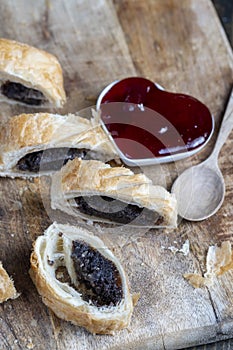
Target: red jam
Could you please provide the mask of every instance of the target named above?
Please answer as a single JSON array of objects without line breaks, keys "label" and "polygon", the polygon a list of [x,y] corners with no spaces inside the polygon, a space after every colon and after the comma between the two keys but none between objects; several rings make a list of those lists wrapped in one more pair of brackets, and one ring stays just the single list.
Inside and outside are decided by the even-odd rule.
[{"label": "red jam", "polygon": [[112,86],[101,99],[101,117],[108,130],[112,136],[116,144],[124,155],[129,158],[136,159],[170,156],[174,154],[190,151],[203,146],[210,136],[213,128],[213,122],[211,114],[207,107],[203,103],[192,97],[184,94],[168,92],[160,89],[152,81],[142,78],[136,77],[132,77],[121,80]]}]

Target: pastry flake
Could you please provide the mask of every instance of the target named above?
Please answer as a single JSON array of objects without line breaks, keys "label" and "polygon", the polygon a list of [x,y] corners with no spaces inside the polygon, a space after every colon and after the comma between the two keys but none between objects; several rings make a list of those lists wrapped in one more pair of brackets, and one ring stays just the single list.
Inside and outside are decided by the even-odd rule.
[{"label": "pastry flake", "polygon": [[211,286],[214,282],[214,278],[223,274],[229,270],[233,269],[233,254],[230,241],[222,242],[220,247],[216,245],[210,246],[207,253],[206,262],[206,271],[203,277],[201,274],[196,273],[192,273],[184,274],[183,277],[195,288],[201,288],[205,286]]},{"label": "pastry flake", "polygon": [[199,274],[195,273],[186,273],[188,274],[184,274],[183,276],[194,288],[198,288],[207,287],[212,285],[212,281],[210,279],[206,278]]},{"label": "pastry flake", "polygon": [[205,273],[205,277],[218,276],[233,268],[233,255],[230,241],[224,241],[219,248],[217,245],[209,247],[206,260],[206,264],[207,272]]},{"label": "pastry flake", "polygon": [[34,244],[33,251],[31,257],[31,265],[30,274],[35,285],[44,302],[58,317],[71,322],[76,325],[83,326],[92,333],[103,334],[111,334],[129,325],[133,309],[133,299],[129,291],[127,278],[123,268],[119,261],[105,245],[102,240],[82,228],[54,223],[46,230],[44,235],[37,238]]},{"label": "pastry flake", "polygon": [[89,220],[140,226],[157,227],[176,227],[177,223],[177,203],[174,195],[169,193],[165,188],[153,185],[150,179],[143,174],[134,174],[131,170],[124,167],[113,167],[100,161],[90,160],[82,160],[77,158],[67,163],[59,172],[52,177],[51,196],[51,205],[53,209],[58,209],[76,217],[80,217]]},{"label": "pastry flake", "polygon": [[117,153],[106,135],[100,125],[93,123],[92,119],[90,120],[71,114],[67,115],[63,115],[43,113],[37,113],[35,114],[22,114],[11,118],[0,130],[0,176],[21,177],[29,177],[38,176],[42,174],[48,175],[61,168],[62,164],[68,160],[75,157],[100,159],[106,161],[117,158]]},{"label": "pastry flake", "polygon": [[18,297],[19,295],[16,290],[14,286],[14,282],[13,282],[12,278],[10,278],[8,274],[4,268],[1,262],[0,263],[0,303],[1,303],[8,300],[9,299],[14,299]]},{"label": "pastry flake", "polygon": [[18,103],[28,105],[48,107],[55,107],[59,108],[63,106],[66,101],[66,96],[63,85],[63,78],[61,66],[56,57],[49,53],[26,44],[7,39],[0,38],[0,101],[5,101],[9,103]]}]

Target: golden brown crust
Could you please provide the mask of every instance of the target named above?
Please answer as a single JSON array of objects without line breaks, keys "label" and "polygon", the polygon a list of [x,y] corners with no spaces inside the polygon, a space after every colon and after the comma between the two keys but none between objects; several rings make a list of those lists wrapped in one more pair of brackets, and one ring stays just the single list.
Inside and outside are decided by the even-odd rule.
[{"label": "golden brown crust", "polygon": [[[51,196],[51,204],[53,209],[59,209],[77,217],[82,216],[75,207],[75,203],[72,203],[72,199],[79,196],[84,196],[95,195],[106,196],[118,199],[129,204],[134,204],[151,210],[159,214],[163,219],[163,224],[158,226],[167,226],[176,227],[177,223],[177,205],[175,197],[162,187],[153,185],[150,179],[143,174],[135,174],[129,169],[122,167],[112,167],[108,164],[93,160],[87,161],[79,159],[74,159],[73,161],[69,161],[60,171],[54,175],[52,179]],[[107,221],[92,217],[89,217],[95,221]],[[157,226],[155,222],[155,227]]]},{"label": "golden brown crust", "polygon": [[[86,230],[66,225],[62,225],[53,223],[46,231],[44,236],[38,237],[34,244],[34,249],[31,256],[31,264],[30,275],[44,303],[53,310],[56,315],[61,318],[70,321],[74,324],[84,327],[93,333],[102,334],[112,334],[116,331],[128,326],[130,321],[133,309],[133,301],[129,291],[127,279],[124,271],[120,263],[108,249],[100,239],[92,235]],[[97,307],[83,300],[81,294],[72,286],[66,283],[62,283],[57,280],[55,276],[55,270],[62,260],[66,262],[66,267],[69,272],[71,280],[73,280],[69,246],[73,240],[81,239],[86,242],[96,249],[100,249],[101,253],[115,264],[121,276],[123,292],[123,298],[121,302],[115,306],[105,307]],[[57,251],[58,246],[63,246],[62,250]],[[63,243],[58,244],[59,239],[63,239]],[[53,260],[53,265],[50,264]]]},{"label": "golden brown crust", "polygon": [[[43,113],[38,113],[34,114],[22,114],[11,118],[0,130],[0,176],[33,176],[32,174],[27,174],[17,171],[14,168],[20,158],[29,153],[50,148],[62,147],[77,148],[84,148],[95,151],[99,155],[107,160],[112,159],[117,157],[116,151],[108,139],[108,138],[100,126],[95,124],[93,120],[89,120],[71,114],[67,115],[63,115]],[[38,173],[33,175],[38,176]]]},{"label": "golden brown crust", "polygon": [[[66,97],[63,85],[63,76],[61,67],[56,57],[49,53],[31,46],[11,40],[0,38],[0,50],[1,54],[0,61],[0,78],[3,82],[8,81],[19,83],[27,87],[41,91],[48,100],[50,105],[57,107],[62,107],[66,101]],[[10,100],[2,95],[0,98],[3,100],[14,103],[20,103],[15,101]]]},{"label": "golden brown crust", "polygon": [[19,295],[16,290],[14,286],[14,282],[13,281],[9,276],[6,271],[3,267],[1,261],[0,263],[0,303],[1,303],[8,300],[9,299],[14,299],[18,297]]}]

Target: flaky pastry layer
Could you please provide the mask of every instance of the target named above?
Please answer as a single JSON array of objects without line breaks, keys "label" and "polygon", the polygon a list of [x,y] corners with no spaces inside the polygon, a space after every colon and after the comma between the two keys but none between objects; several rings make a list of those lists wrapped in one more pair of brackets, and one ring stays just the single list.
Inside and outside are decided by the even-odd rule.
[{"label": "flaky pastry layer", "polygon": [[[26,87],[35,89],[43,93],[43,95],[47,98],[48,102],[46,105],[50,105],[58,108],[63,106],[66,101],[66,96],[63,85],[63,76],[60,64],[55,56],[47,52],[20,42],[2,38],[0,40],[0,84],[7,81],[19,83]],[[0,95],[0,101],[6,101],[12,103],[19,103],[21,102],[8,99],[5,95]]]},{"label": "flaky pastry layer", "polygon": [[[64,225],[53,223],[45,232],[43,236],[38,237],[34,244],[33,251],[31,257],[31,265],[30,274],[44,303],[59,317],[72,323],[84,327],[93,333],[104,334],[111,334],[115,331],[127,327],[130,321],[133,309],[133,300],[130,294],[127,279],[124,270],[119,261],[105,245],[102,240],[82,228],[68,225]],[[115,306],[106,306],[98,307],[82,299],[82,294],[74,286],[76,277],[72,263],[71,254],[72,241],[79,240],[86,242],[91,247],[97,250],[107,259],[114,263],[120,275],[123,293],[122,300]],[[72,285],[66,282],[59,281],[56,277],[56,269],[60,266],[65,266],[70,276]]]},{"label": "flaky pastry layer", "polygon": [[[117,158],[117,153],[106,135],[99,124],[98,126],[93,119],[89,120],[72,114],[66,115],[43,113],[37,113],[35,114],[22,114],[11,118],[8,123],[4,124],[0,131],[0,176],[23,177],[27,177],[38,176],[39,174],[28,173],[16,170],[16,165],[19,160],[27,154],[30,153],[51,148],[57,148],[62,147],[82,149],[83,148],[94,151],[96,156],[98,156],[105,161],[112,159]],[[47,171],[42,173],[47,175],[52,172]]]},{"label": "flaky pastry layer", "polygon": [[153,185],[151,180],[143,174],[134,174],[131,170],[124,167],[113,167],[100,161],[92,160],[88,160],[74,159],[66,164],[60,171],[53,175],[52,179],[51,194],[51,205],[53,209],[58,209],[76,217],[82,217],[96,221],[100,221],[109,222],[109,220],[105,220],[79,213],[78,209],[73,201],[74,198],[81,196],[91,196],[95,195],[111,197],[126,203],[136,205],[142,208],[146,208],[159,214],[163,219],[161,226],[154,223],[153,227],[159,226],[172,227],[176,227],[177,223],[177,204],[175,196],[162,187]]}]

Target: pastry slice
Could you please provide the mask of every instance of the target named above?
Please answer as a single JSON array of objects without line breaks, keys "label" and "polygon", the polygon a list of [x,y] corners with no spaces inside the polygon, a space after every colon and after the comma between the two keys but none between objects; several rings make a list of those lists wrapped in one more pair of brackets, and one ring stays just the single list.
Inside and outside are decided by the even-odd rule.
[{"label": "pastry slice", "polygon": [[2,263],[0,261],[0,303],[1,303],[8,300],[9,299],[14,299],[18,297],[19,295],[15,289],[13,280],[11,279],[6,271],[3,267]]},{"label": "pastry slice", "polygon": [[87,220],[89,219],[96,221],[154,227],[176,227],[177,221],[177,204],[174,195],[169,193],[165,188],[153,185],[150,179],[143,174],[135,174],[129,169],[122,167],[113,167],[100,161],[91,160],[87,161],[79,159],[74,159],[66,164],[60,171],[53,175],[51,189],[51,205],[53,209],[58,209],[76,217],[81,217]]},{"label": "pastry slice", "polygon": [[47,107],[62,107],[66,101],[66,97],[63,85],[63,77],[61,67],[56,57],[44,51],[28,45],[14,41],[2,38],[0,41],[0,101],[6,101],[10,103],[18,103],[26,105],[42,106]]},{"label": "pastry slice", "polygon": [[76,325],[82,326],[94,333],[105,334],[110,334],[117,330],[128,327],[133,309],[133,301],[129,291],[127,279],[124,270],[119,261],[98,237],[92,235],[89,231],[76,227],[54,223],[46,230],[44,235],[37,238],[34,244],[33,251],[31,257],[31,264],[30,275],[43,301],[58,317],[71,322]]},{"label": "pastry slice", "polygon": [[47,175],[59,169],[67,160],[77,157],[88,159],[99,159],[106,161],[116,158],[117,154],[114,148],[106,135],[100,125],[95,124],[94,118],[90,120],[73,115],[63,115],[43,113],[38,113],[34,114],[22,114],[11,118],[0,130],[0,176],[23,177],[32,177],[41,174]]}]

